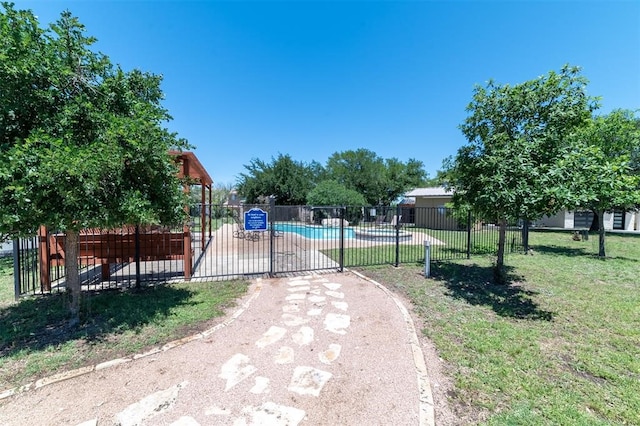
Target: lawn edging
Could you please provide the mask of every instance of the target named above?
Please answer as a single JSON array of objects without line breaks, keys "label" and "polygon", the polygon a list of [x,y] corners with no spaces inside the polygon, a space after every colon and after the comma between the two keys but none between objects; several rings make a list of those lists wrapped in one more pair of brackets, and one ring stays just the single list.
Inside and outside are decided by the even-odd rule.
[{"label": "lawn edging", "polygon": [[229,318],[207,330],[197,333],[193,335],[171,341],[161,346],[152,348],[145,352],[126,357],[119,358],[108,361],[55,374],[21,386],[8,389],[0,392],[0,401],[20,393],[39,388],[93,372],[130,362],[179,347],[193,341],[202,339],[209,336],[219,330],[228,326],[247,310],[253,301],[260,295],[262,288],[262,278],[257,278],[252,294],[245,301]]}]

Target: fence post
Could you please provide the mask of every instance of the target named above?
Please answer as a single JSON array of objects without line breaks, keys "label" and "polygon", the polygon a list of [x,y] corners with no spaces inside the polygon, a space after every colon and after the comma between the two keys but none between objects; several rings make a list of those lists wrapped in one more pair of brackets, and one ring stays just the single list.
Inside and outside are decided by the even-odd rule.
[{"label": "fence post", "polygon": [[135,247],[134,256],[136,272],[136,278],[135,287],[139,289],[141,284],[140,269],[140,240],[139,225],[135,225]]},{"label": "fence post", "polygon": [[50,274],[51,264],[49,242],[49,233],[47,228],[43,225],[38,228],[38,253],[40,272],[40,281],[41,291],[51,291],[51,279]]},{"label": "fence post", "polygon": [[341,205],[340,210],[340,235],[339,258],[339,272],[344,272],[344,225],[345,213],[346,207]]},{"label": "fence post", "polygon": [[275,213],[275,197],[270,195],[269,200],[269,227],[270,231],[269,250],[269,277],[274,277],[274,263],[275,261],[274,256],[274,252],[275,234],[274,227],[275,219],[274,221]]},{"label": "fence post", "polygon": [[472,222],[472,216],[471,211],[468,212],[467,223],[467,259],[470,259],[471,253],[471,242]]},{"label": "fence post", "polygon": [[20,249],[19,245],[20,243],[19,239],[13,239],[13,257],[14,289],[14,293],[15,301],[19,300],[21,292],[21,286],[20,263]]},{"label": "fence post", "polygon": [[396,208],[396,222],[395,226],[396,230],[395,237],[396,237],[395,252],[395,267],[399,266],[400,259],[398,258],[400,257],[399,250],[400,239],[401,217],[401,209],[399,205],[397,205]]}]

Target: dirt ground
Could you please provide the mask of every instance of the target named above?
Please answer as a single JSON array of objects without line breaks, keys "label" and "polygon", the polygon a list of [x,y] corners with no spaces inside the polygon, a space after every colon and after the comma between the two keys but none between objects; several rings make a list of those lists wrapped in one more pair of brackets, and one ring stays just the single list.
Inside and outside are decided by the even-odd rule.
[{"label": "dirt ground", "polygon": [[432,425],[455,425],[466,423],[448,406],[447,395],[453,388],[445,373],[445,367],[431,343],[422,337],[421,326],[406,302],[376,283],[350,272],[341,274],[314,275],[255,281],[247,296],[213,328],[183,340],[132,358],[117,360],[90,368],[75,377],[60,381],[42,382],[30,389],[0,400],[0,425],[44,424],[53,425],[238,425],[248,424],[295,425],[299,424],[320,425]]}]

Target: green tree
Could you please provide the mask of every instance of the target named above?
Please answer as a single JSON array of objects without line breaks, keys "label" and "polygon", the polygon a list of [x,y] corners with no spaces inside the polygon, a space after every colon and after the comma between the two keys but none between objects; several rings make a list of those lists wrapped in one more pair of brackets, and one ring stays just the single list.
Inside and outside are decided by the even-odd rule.
[{"label": "green tree", "polygon": [[67,11],[46,30],[40,28],[36,17],[29,11],[16,11],[10,3],[4,3],[0,16],[0,109],[0,231],[12,235],[33,233],[40,225],[66,232],[66,284],[71,296],[70,311],[73,324],[79,321],[80,284],[78,270],[78,249],[79,231],[86,227],[111,227],[129,224],[175,223],[184,218],[183,206],[186,200],[182,192],[175,162],[168,150],[188,148],[188,144],[162,126],[171,118],[161,104],[161,77],[139,71],[125,72],[111,63],[108,57],[89,49],[96,39],[86,36],[84,26]]},{"label": "green tree", "polygon": [[363,195],[369,205],[389,205],[405,192],[413,187],[422,186],[427,176],[422,162],[411,158],[406,164],[395,158],[385,160],[372,151],[361,148],[355,151],[351,150],[335,153],[328,159],[325,167],[327,178],[338,182],[347,188],[358,192]]},{"label": "green tree", "polygon": [[255,203],[262,199],[274,195],[279,204],[286,205],[301,205],[305,203],[308,193],[315,185],[316,181],[321,175],[322,166],[315,162],[307,164],[293,160],[290,155],[278,154],[277,158],[272,158],[270,163],[256,158],[252,159],[250,164],[244,166],[247,172],[240,174],[237,183],[238,192],[250,203]]},{"label": "green tree", "polygon": [[343,185],[333,180],[327,180],[319,183],[314,189],[310,191],[307,197],[307,204],[318,206],[349,206],[362,207],[367,204],[364,196],[356,191],[348,189]]},{"label": "green tree", "polygon": [[598,220],[599,232],[599,257],[606,257],[605,242],[604,213],[616,210],[626,210],[640,207],[640,173],[635,168],[640,145],[640,131],[637,119],[632,111],[624,110],[616,110],[607,115],[597,116],[576,131],[572,138],[573,144],[569,147],[559,170],[563,175],[559,177],[565,184],[566,198],[570,199],[569,208],[587,208],[593,211]]},{"label": "green tree", "polygon": [[449,162],[445,178],[454,191],[454,204],[470,206],[479,218],[499,224],[499,240],[496,265],[496,279],[503,280],[505,233],[508,222],[519,219],[532,220],[558,211],[566,202],[554,174],[569,134],[588,120],[597,105],[596,100],[586,95],[587,80],[580,75],[580,68],[565,66],[557,73],[552,71],[546,75],[514,86],[497,84],[490,80],[486,87],[476,86],[471,103],[467,106],[468,118],[459,126],[469,143],[460,148],[454,160]]},{"label": "green tree", "polygon": [[391,205],[403,194],[412,188],[424,186],[428,185],[427,173],[424,169],[424,165],[421,161],[414,159],[409,159],[406,164],[395,158],[385,160],[384,186],[383,191],[380,197],[380,205]]},{"label": "green tree", "polygon": [[383,188],[384,176],[384,160],[375,153],[367,149],[362,148],[354,151],[350,150],[332,154],[327,161],[325,168],[329,179],[334,180],[349,189],[356,191],[364,196],[368,204],[373,205],[378,205],[381,201],[381,188]]}]

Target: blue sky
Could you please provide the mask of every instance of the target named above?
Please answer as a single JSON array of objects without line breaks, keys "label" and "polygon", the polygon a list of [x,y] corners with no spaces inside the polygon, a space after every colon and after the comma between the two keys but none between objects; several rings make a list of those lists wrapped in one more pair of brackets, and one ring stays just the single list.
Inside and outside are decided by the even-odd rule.
[{"label": "blue sky", "polygon": [[602,97],[601,114],[616,108],[640,109],[640,1],[449,1],[328,1],[322,2],[300,1],[184,1],[16,1],[16,7],[33,9],[43,26],[55,20],[63,9],[70,9],[99,41],[95,47],[127,70],[135,68],[164,75],[165,105],[175,119],[167,126],[196,146],[195,152],[216,183],[233,183],[253,157],[269,161],[280,153],[307,163],[314,160],[324,164],[332,153],[367,147],[383,158],[420,159],[432,177],[445,159],[466,142],[457,127],[464,119],[474,86],[492,78],[500,83],[516,84],[561,68],[564,63],[581,66],[589,81],[588,94]]}]

